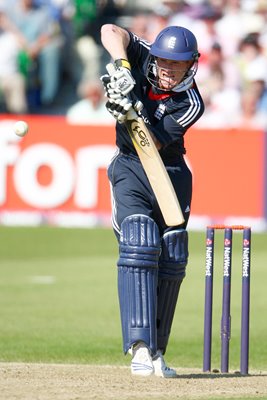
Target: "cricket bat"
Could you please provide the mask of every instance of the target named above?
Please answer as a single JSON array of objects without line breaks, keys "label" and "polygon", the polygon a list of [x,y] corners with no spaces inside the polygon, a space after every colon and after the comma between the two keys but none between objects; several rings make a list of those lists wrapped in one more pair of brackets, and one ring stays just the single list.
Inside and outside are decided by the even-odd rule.
[{"label": "cricket bat", "polygon": [[[142,165],[156,198],[165,222],[167,226],[176,226],[184,223],[184,219],[182,211],[171,181],[151,135],[142,118],[138,116],[133,107],[127,114],[127,119],[125,123],[128,132],[131,138]],[[109,74],[114,73],[114,65],[111,63],[106,67]]]}]

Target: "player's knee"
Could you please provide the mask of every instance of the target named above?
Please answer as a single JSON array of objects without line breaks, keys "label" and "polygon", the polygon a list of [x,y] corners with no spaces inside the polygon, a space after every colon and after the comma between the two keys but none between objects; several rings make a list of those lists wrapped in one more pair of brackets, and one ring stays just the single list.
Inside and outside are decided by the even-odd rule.
[{"label": "player's knee", "polygon": [[182,229],[168,232],[163,235],[161,247],[162,249],[160,257],[159,268],[159,272],[161,276],[165,276],[169,278],[178,279],[182,278],[185,276],[188,259],[188,234],[186,230]]},{"label": "player's knee", "polygon": [[160,239],[158,227],[154,220],[145,215],[137,214],[126,217],[121,224],[120,241],[119,250],[120,256],[118,262],[118,266],[135,267],[143,268],[156,267],[158,266],[158,262],[160,251]]}]

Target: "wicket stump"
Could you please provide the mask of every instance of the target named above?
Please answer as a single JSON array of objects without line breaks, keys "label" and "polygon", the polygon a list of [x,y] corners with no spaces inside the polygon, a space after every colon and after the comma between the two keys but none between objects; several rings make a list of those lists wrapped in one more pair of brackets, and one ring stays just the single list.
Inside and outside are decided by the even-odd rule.
[{"label": "wicket stump", "polygon": [[205,290],[204,332],[203,372],[211,371],[212,326],[213,290],[214,258],[214,252],[215,230],[224,230],[224,244],[223,267],[223,290],[222,307],[221,330],[221,372],[225,373],[229,372],[229,347],[231,332],[231,321],[230,308],[231,292],[232,258],[232,239],[234,230],[243,230],[242,265],[242,290],[241,323],[240,367],[240,372],[243,376],[248,374],[249,356],[249,324],[250,302],[250,265],[251,243],[251,228],[246,226],[238,225],[229,226],[219,225],[207,226],[206,237],[206,267]]}]

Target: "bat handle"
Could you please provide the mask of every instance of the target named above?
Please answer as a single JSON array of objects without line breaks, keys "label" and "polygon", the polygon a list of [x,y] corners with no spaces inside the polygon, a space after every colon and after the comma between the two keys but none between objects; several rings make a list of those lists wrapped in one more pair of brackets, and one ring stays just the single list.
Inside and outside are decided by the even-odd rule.
[{"label": "bat handle", "polygon": [[106,65],[106,69],[109,75],[112,75],[116,70],[115,65],[113,63],[109,63]]}]

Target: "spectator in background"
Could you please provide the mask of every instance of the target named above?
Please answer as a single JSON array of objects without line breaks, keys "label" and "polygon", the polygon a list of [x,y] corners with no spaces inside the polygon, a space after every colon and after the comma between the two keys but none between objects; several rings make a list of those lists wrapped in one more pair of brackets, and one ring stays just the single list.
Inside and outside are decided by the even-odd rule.
[{"label": "spectator in background", "polygon": [[[151,42],[159,30],[168,25],[178,25],[187,27],[199,38],[200,58],[197,80],[206,103],[206,111],[199,123],[211,122],[220,127],[236,124],[240,119],[241,107],[248,102],[247,87],[252,79],[254,88],[253,71],[257,70],[258,79],[255,84],[262,87],[263,91],[251,89],[254,95],[261,93],[255,103],[257,110],[265,107],[266,79],[260,71],[267,70],[263,58],[267,59],[267,0],[259,0],[151,0],[143,3],[139,0],[0,0],[10,11],[10,16],[15,18],[18,6],[24,3],[32,3],[32,12],[47,12],[49,20],[43,31],[48,37],[47,43],[37,56],[32,57],[29,42],[27,38],[27,54],[31,62],[27,61],[24,53],[24,63],[20,63],[25,74],[41,59],[40,53],[44,53],[46,48],[57,47],[55,52],[48,63],[46,80],[50,87],[61,87],[56,103],[46,101],[53,106],[53,113],[67,109],[80,98],[82,104],[86,100],[88,84],[93,84],[105,72],[105,66],[110,60],[109,56],[102,48],[99,35],[101,25],[105,23],[117,23]],[[261,48],[256,60],[248,62],[248,49],[239,50],[241,41],[255,32],[259,34],[258,43]],[[42,84],[42,103],[46,104],[43,81],[40,74],[29,79],[35,86]],[[64,72],[59,80],[59,71]],[[234,122],[234,113],[239,117]],[[220,48],[215,49],[218,43]],[[50,98],[55,98],[54,93]],[[48,112],[48,106],[44,112]]]},{"label": "spectator in background", "polygon": [[219,43],[214,43],[204,65],[200,68],[197,83],[201,90],[205,105],[205,112],[201,121],[198,122],[197,126],[200,127],[220,128],[227,127],[231,127],[236,124],[236,115],[239,115],[240,103],[240,93],[237,83],[237,71],[234,64],[225,59],[221,47]]},{"label": "spectator in background", "polygon": [[0,92],[4,102],[5,111],[12,113],[19,114],[27,112],[27,104],[25,88],[25,79],[18,69],[18,55],[24,43],[23,39],[13,26],[6,15],[3,10],[0,10]]},{"label": "spectator in background", "polygon": [[267,126],[267,97],[266,93],[267,73],[267,60],[259,43],[259,33],[250,33],[240,40],[238,53],[233,57],[230,60],[223,56],[222,50],[219,45],[213,46],[212,50],[209,55],[206,69],[202,69],[199,78],[198,84],[202,91],[207,110],[202,118],[197,127],[230,128],[243,127],[255,129],[265,129]]},{"label": "spectator in background", "polygon": [[53,20],[56,25],[58,24],[60,28],[60,31],[63,37],[62,60],[62,68],[70,69],[70,64],[69,60],[73,58],[73,52],[72,54],[74,36],[73,21],[74,16],[75,12],[75,7],[74,0],[34,0],[34,4],[38,6],[46,6]]},{"label": "spectator in background", "polygon": [[[221,44],[227,57],[233,57],[238,50],[238,47],[241,39],[246,35],[251,32],[255,31],[259,31],[263,28],[264,24],[264,20],[262,16],[258,14],[252,12],[248,10],[244,6],[245,1],[241,0],[226,0],[224,4],[223,13],[222,18],[219,19],[216,24],[216,30]],[[255,0],[254,3],[258,0]]]},{"label": "spectator in background", "polygon": [[[41,105],[52,105],[58,90],[60,81],[60,62],[62,43],[62,37],[59,28],[51,14],[47,6],[36,6],[33,0],[17,0],[15,4],[11,7],[7,6],[9,16],[20,32],[26,43],[26,56],[28,56],[29,65],[35,64],[35,71],[38,75],[41,87]],[[33,78],[28,77],[30,81]]]},{"label": "spectator in background", "polygon": [[137,13],[127,20],[129,21],[127,25],[124,24],[124,28],[132,32],[139,37],[151,43],[154,41],[158,33],[167,26],[168,19],[171,11],[168,7],[163,5],[156,7],[151,13],[145,12],[141,12]]},{"label": "spectator in background", "polygon": [[264,50],[260,44],[259,39],[260,36],[258,32],[247,34],[241,41],[239,48],[239,53],[237,54],[236,61],[239,68],[241,100],[241,105],[239,118],[237,122],[238,125],[245,126],[249,128],[259,129],[260,128],[266,129],[267,125],[267,59]]},{"label": "spectator in background", "polygon": [[255,12],[258,14],[256,15],[260,15],[263,20],[263,26],[261,30],[259,32],[259,43],[261,46],[263,50],[264,55],[267,57],[267,4],[266,0],[258,0],[258,4],[257,4]]},{"label": "spectator in background", "polygon": [[100,38],[100,27],[105,23],[115,23],[117,19],[122,13],[122,8],[116,0],[73,0],[75,5],[76,10],[73,21],[75,31],[76,49],[78,56],[82,63],[82,81],[90,80],[106,73],[105,66],[110,60],[110,58],[107,52],[103,50]]},{"label": "spectator in background", "polygon": [[148,13],[140,12],[142,13],[138,13],[130,18],[129,24],[125,27],[130,30],[136,35],[139,37],[141,37],[145,40],[149,41],[150,37],[150,26],[151,14],[146,14]]},{"label": "spectator in background", "polygon": [[194,16],[194,21],[192,25],[192,29],[196,36],[201,38],[199,46],[199,50],[201,54],[200,63],[199,68],[201,69],[207,62],[214,43],[220,43],[219,37],[217,33],[216,26],[217,21],[221,18],[221,13],[216,9],[209,4],[208,3],[204,3],[195,10],[191,12],[191,15]]},{"label": "spectator in background", "polygon": [[180,0],[163,0],[163,2],[162,2],[164,6],[169,8],[170,12],[170,16],[169,18],[168,25],[173,26],[173,25],[182,26],[189,28],[192,27],[192,22],[193,20],[190,14],[191,10],[192,10],[192,6],[189,6],[189,5],[188,1]]},{"label": "spectator in background", "polygon": [[267,59],[259,42],[259,32],[254,32],[249,34],[242,38],[239,44],[239,50],[234,59],[236,66],[237,66],[240,78],[240,88],[249,86],[251,80],[251,76],[254,77],[255,72],[259,77],[259,74],[261,79],[267,83]]},{"label": "spectator in background", "polygon": [[73,74],[76,84],[79,101],[69,108],[66,115],[69,121],[84,124],[110,123],[109,117],[107,118],[103,95],[103,89],[99,84],[99,80],[100,76],[106,73],[106,64],[110,61],[110,57],[108,53],[104,51],[102,45],[100,45],[100,27],[104,21],[115,22],[122,10],[116,4],[116,0],[73,0],[75,11],[73,16],[72,23],[74,38],[74,51]]},{"label": "spectator in background", "polygon": [[103,87],[99,79],[95,80],[89,81],[80,87],[78,93],[81,100],[76,103],[67,110],[66,116],[69,123],[79,125],[114,125],[114,118],[107,111],[105,106],[106,100],[104,97],[104,92]]},{"label": "spectator in background", "polygon": [[[156,40],[155,39],[159,32],[163,30],[168,24],[169,19],[171,15],[171,8],[164,4],[164,1],[163,4],[158,6],[154,8],[150,15],[149,19],[147,21],[147,28],[146,39],[151,43],[152,43]],[[143,38],[143,36],[138,36]]]},{"label": "spectator in background", "polygon": [[75,75],[80,86],[87,82],[96,79],[96,77],[100,75],[100,49],[97,44],[94,36],[92,33],[92,26],[97,16],[97,7],[96,0],[74,0],[75,11],[72,22],[73,23],[75,52],[77,61]]},{"label": "spectator in background", "polygon": [[236,127],[242,127],[250,129],[267,129],[266,99],[267,101],[265,81],[261,80],[251,81],[250,87],[245,87],[241,92],[241,98],[240,111],[237,117],[236,123]]}]

